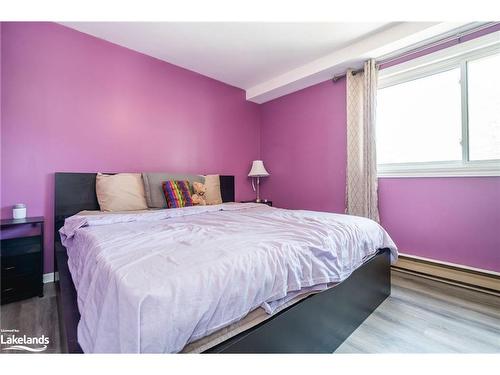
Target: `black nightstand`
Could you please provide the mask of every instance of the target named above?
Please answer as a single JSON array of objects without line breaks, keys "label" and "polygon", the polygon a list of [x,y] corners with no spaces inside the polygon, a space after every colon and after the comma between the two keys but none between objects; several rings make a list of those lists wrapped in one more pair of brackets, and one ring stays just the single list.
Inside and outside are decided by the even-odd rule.
[{"label": "black nightstand", "polygon": [[28,226],[38,227],[38,234],[30,235],[18,235],[14,238],[2,239],[0,248],[1,272],[1,304],[7,303],[35,296],[43,297],[43,258],[44,248],[43,244],[44,240],[44,217],[29,217],[22,219],[1,219],[1,228],[2,232],[7,229],[13,229],[23,226]]},{"label": "black nightstand", "polygon": [[272,201],[268,200],[261,200],[260,202],[256,202],[256,200],[251,200],[249,201],[242,201],[239,203],[260,203],[265,204],[269,206],[273,206]]}]

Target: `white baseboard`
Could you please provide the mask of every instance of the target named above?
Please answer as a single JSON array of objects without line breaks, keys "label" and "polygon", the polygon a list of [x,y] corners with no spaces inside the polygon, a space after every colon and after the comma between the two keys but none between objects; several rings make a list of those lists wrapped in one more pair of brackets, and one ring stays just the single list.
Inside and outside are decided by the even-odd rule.
[{"label": "white baseboard", "polygon": [[422,257],[401,252],[398,253],[402,258],[406,258],[424,261],[425,262],[433,263],[460,269],[467,270],[484,274],[489,274],[500,278],[500,272],[484,269],[472,267],[460,264],[442,261],[429,258]]},{"label": "white baseboard", "polygon": [[487,291],[491,291],[495,293],[500,293],[500,273],[488,270],[484,270],[455,264],[428,259],[404,254],[400,254],[398,261],[393,267],[405,271],[428,276],[453,283],[471,287],[475,289],[478,288]]},{"label": "white baseboard", "polygon": [[[54,272],[50,273],[47,273],[43,274],[43,283],[49,283],[54,282]],[[58,272],[56,272],[55,275],[55,281],[58,281],[59,279]]]}]

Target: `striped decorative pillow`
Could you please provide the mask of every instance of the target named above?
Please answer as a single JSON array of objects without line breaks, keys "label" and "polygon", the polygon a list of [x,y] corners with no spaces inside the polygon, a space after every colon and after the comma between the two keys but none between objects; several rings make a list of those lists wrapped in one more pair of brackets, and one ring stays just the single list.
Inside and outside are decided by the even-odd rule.
[{"label": "striped decorative pillow", "polygon": [[162,183],[163,190],[167,203],[167,208],[177,208],[181,207],[192,206],[193,204],[191,196],[191,191],[189,181],[180,181],[170,180]]}]

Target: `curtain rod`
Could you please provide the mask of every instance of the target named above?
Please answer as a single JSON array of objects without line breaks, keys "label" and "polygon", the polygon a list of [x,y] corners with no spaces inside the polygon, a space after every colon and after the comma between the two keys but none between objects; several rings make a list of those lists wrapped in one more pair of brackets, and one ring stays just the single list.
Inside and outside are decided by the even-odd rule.
[{"label": "curtain rod", "polygon": [[[428,49],[452,41],[457,40],[460,44],[463,37],[499,24],[500,22],[490,22],[470,29],[465,31],[459,32],[453,35],[443,38],[431,43],[420,46],[397,55],[376,61],[377,67],[400,59],[404,57],[412,55],[416,53],[424,51]],[[347,72],[342,74],[336,75],[332,78],[333,83],[334,82],[343,77],[346,76]],[[353,75],[355,75],[364,71],[364,68],[351,71]]]}]

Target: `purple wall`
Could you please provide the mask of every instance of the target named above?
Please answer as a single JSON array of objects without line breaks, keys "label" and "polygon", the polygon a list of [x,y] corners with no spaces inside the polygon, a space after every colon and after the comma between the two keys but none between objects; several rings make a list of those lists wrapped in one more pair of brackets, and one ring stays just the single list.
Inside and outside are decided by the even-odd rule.
[{"label": "purple wall", "polygon": [[500,177],[466,177],[460,178],[448,177],[446,178],[389,178],[379,179],[379,195],[381,222],[391,235],[402,252],[419,256],[500,272]]},{"label": "purple wall", "polygon": [[346,125],[345,80],[341,79],[335,83],[325,82],[277,99],[262,105],[261,155],[271,176],[262,181],[262,197],[272,199],[275,206],[296,209],[303,208],[344,213],[345,207],[346,143]]},{"label": "purple wall", "polygon": [[[261,154],[271,174],[263,185],[262,197],[272,199],[279,207],[344,212],[345,202],[346,130],[345,80],[334,83],[327,81],[269,102],[262,105]],[[464,178],[405,178],[379,179],[379,204],[382,224],[387,230],[404,253],[500,272],[500,177],[468,177]],[[497,26],[463,39],[467,40],[500,29]],[[418,54],[419,56],[456,43],[452,42]]]},{"label": "purple wall", "polygon": [[258,105],[245,101],[244,91],[161,61],[59,25],[50,23],[2,23],[2,59],[1,196],[2,218],[11,217],[11,206],[18,202],[26,203],[31,216],[44,215],[47,221],[45,272],[52,272],[53,190],[53,173],[57,171],[76,171],[87,172],[154,171],[235,174],[237,199],[251,198],[253,194],[246,176],[253,160],[259,157],[259,136],[260,114]]}]

